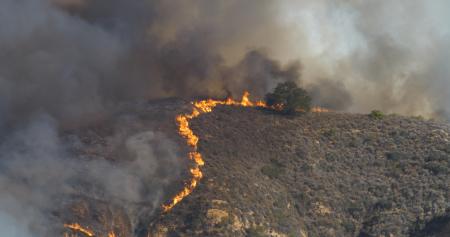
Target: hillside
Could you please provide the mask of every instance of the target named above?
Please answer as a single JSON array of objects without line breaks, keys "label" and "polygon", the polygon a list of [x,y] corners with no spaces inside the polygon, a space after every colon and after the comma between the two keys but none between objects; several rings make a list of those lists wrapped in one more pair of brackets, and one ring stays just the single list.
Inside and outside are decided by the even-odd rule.
[{"label": "hillside", "polygon": [[200,138],[199,148],[205,159],[204,178],[196,190],[169,213],[153,221],[151,228],[154,236],[375,236],[449,236],[450,202],[450,159],[449,126],[442,124],[392,115],[379,120],[370,118],[366,115],[335,113],[313,113],[292,117],[281,116],[253,108],[221,107],[212,112],[193,120],[192,128]]},{"label": "hillside", "polygon": [[[110,197],[96,183],[88,180],[71,185],[77,192],[59,198],[58,206],[63,206],[53,214],[65,223],[79,223],[100,237],[113,233],[115,237],[218,236],[298,236],[302,237],[331,236],[383,236],[440,237],[449,236],[450,220],[450,157],[449,126],[441,123],[393,115],[378,119],[359,114],[331,113],[312,113],[289,117],[280,115],[261,109],[230,106],[219,106],[212,112],[191,120],[191,127],[200,139],[198,147],[206,163],[202,169],[204,176],[195,191],[167,213],[162,213],[160,205],[181,190],[189,175],[188,148],[183,138],[179,136],[174,118],[178,114],[190,111],[190,104],[177,100],[167,100],[137,105],[124,105],[120,113],[98,124],[61,134],[72,144],[72,152],[81,160],[106,160],[113,170],[100,171],[96,168],[89,168],[118,188],[123,181],[110,174],[119,171],[139,175],[145,189],[140,193],[138,201],[128,201],[128,191],[124,190],[118,197]],[[134,159],[128,148],[130,141],[137,137],[151,144],[156,155],[149,157],[144,153],[145,160],[151,159],[150,167],[156,166],[158,170],[148,171],[133,165],[130,171],[125,164]],[[66,233],[81,237],[86,237],[82,232],[65,229]],[[97,182],[105,182],[97,177]],[[113,167],[126,167],[117,170]]]}]

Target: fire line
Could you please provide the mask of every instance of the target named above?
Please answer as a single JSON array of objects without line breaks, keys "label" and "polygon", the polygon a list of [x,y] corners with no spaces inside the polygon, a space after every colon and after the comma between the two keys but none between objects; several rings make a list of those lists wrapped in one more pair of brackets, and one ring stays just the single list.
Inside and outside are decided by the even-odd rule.
[{"label": "fire line", "polygon": [[[229,98],[222,100],[207,99],[193,102],[193,107],[191,113],[178,115],[176,119],[178,126],[178,132],[186,141],[191,150],[188,154],[189,159],[194,162],[194,167],[190,169],[191,177],[190,181],[185,186],[182,191],[175,195],[168,204],[161,205],[164,213],[169,211],[186,197],[191,194],[203,177],[201,167],[205,165],[202,154],[198,150],[198,146],[199,138],[190,127],[189,121],[201,115],[212,112],[215,107],[219,105],[250,107],[257,107],[279,109],[279,106],[267,106],[265,102],[261,101],[254,102],[250,101],[249,96],[250,96],[249,92],[245,91],[240,101]],[[84,234],[89,237],[96,237],[93,231],[84,227],[77,223],[71,224],[64,224],[64,227]],[[313,107],[311,111],[314,112],[329,112],[329,110],[319,107]],[[108,237],[116,237],[115,233],[111,231],[108,233]]]},{"label": "fire line", "polygon": [[243,106],[244,107],[266,107],[265,102],[259,101],[254,103],[249,100],[249,92],[245,91],[241,100],[242,101],[237,101],[230,98],[223,100],[219,100],[209,99],[193,102],[193,108],[190,114],[177,115],[176,119],[178,126],[178,131],[180,135],[186,139],[187,144],[191,147],[192,151],[189,154],[189,159],[194,161],[195,165],[190,171],[192,178],[180,192],[172,198],[170,203],[162,206],[164,212],[168,212],[170,210],[178,203],[190,194],[191,194],[196,187],[203,176],[201,168],[205,163],[201,154],[198,150],[199,137],[194,133],[189,124],[190,120],[203,114],[212,112],[214,108],[218,105]]},{"label": "fire line", "polygon": [[[90,230],[89,228],[83,227],[79,224],[78,223],[75,223],[71,224],[64,224],[64,227],[69,229],[73,231],[79,232],[89,237],[95,237],[94,231]],[[116,234],[112,231],[110,231],[107,237],[116,237]],[[64,233],[63,237],[69,237],[69,233]],[[77,236],[75,235],[70,235],[71,236]]]},{"label": "fire line", "polygon": [[87,228],[82,227],[81,225],[77,223],[72,223],[74,224],[64,224],[64,227],[76,231],[80,232],[86,235],[87,236],[91,237],[95,236],[93,231]]},{"label": "fire line", "polygon": [[[191,148],[191,152],[189,152],[189,159],[195,162],[195,166],[190,171],[192,177],[183,189],[171,199],[170,203],[163,205],[162,208],[164,212],[168,212],[178,203],[193,192],[196,187],[203,176],[201,168],[205,163],[202,155],[198,150],[199,137],[194,133],[189,124],[190,120],[204,114],[212,112],[217,105],[239,106],[246,107],[255,107],[272,108],[276,109],[279,107],[273,107],[267,106],[265,102],[261,101],[254,102],[250,101],[249,96],[250,96],[249,92],[245,91],[240,102],[230,98],[223,100],[219,100],[209,99],[193,102],[193,108],[191,114],[182,114],[177,116],[176,119],[178,126],[178,131],[181,136],[185,138],[187,143]],[[314,112],[328,112],[328,110],[320,107],[313,107],[311,111]]]}]

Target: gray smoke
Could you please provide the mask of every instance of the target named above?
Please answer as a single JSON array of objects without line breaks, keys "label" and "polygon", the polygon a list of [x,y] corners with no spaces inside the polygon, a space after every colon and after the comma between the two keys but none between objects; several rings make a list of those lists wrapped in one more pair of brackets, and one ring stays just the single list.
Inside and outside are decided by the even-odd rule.
[{"label": "gray smoke", "polygon": [[[44,111],[66,124],[77,124],[106,115],[118,101],[173,96],[189,97],[195,95],[224,96],[231,92],[239,96],[244,89],[253,89],[261,94],[270,87],[264,86],[271,78],[270,68],[266,69],[267,63],[278,63],[262,53],[243,57],[242,62],[227,63],[221,52],[228,43],[239,42],[243,28],[250,29],[263,23],[264,28],[274,24],[269,16],[273,14],[269,2],[258,4],[235,1],[225,3],[202,1],[193,1],[189,3],[169,3],[165,1],[136,1],[132,3],[115,0],[78,1],[68,0],[24,0],[18,1],[6,0],[1,2],[0,19],[5,25],[0,30],[0,62],[0,108],[3,126],[10,126],[37,112]],[[275,65],[278,75],[292,73],[297,68],[287,68],[288,72],[282,72],[281,66]],[[239,81],[239,86],[234,85],[234,81]]]},{"label": "gray smoke", "polygon": [[380,2],[350,1],[237,1],[215,1],[195,0],[184,2],[150,1],[90,0],[6,0],[1,2],[0,19],[5,25],[0,30],[0,94],[2,98],[0,105],[3,126],[9,126],[37,111],[45,111],[66,125],[83,123],[106,115],[119,101],[176,96],[180,97],[240,95],[243,90],[249,90],[259,98],[281,80],[294,80],[306,88],[325,88],[326,92],[313,92],[316,102],[338,109],[362,112],[377,108],[390,112],[430,115],[448,113],[448,69],[449,33],[446,29],[448,3],[444,0]]},{"label": "gray smoke", "polygon": [[[308,84],[317,84],[318,78],[327,78],[334,81],[348,92],[352,99],[347,104],[348,110],[356,112],[365,112],[375,109],[407,115],[422,115],[428,117],[444,116],[450,118],[449,94],[450,84],[448,67],[450,44],[450,31],[446,25],[450,20],[448,13],[450,2],[442,0],[422,1],[418,0],[408,1],[331,1],[324,0],[320,1],[284,1],[285,14],[282,19],[293,27],[290,37],[297,39],[300,44],[292,44],[291,52],[301,56],[304,67],[303,75]],[[339,96],[340,100],[346,96]]]},{"label": "gray smoke", "polygon": [[[120,102],[169,97],[216,96],[240,96],[245,89],[260,98],[280,81],[295,81],[310,91],[316,104],[340,110],[364,112],[374,109],[410,115],[439,116],[450,117],[449,43],[448,14],[450,3],[444,0],[361,1],[357,0],[280,0],[219,1],[201,0],[179,1],[152,0],[133,1],[113,0],[1,0],[0,5],[0,148],[0,224],[17,226],[9,236],[39,236],[40,221],[45,222],[52,205],[50,201],[56,195],[74,193],[73,180],[89,180],[99,192],[91,195],[126,205],[151,200],[154,206],[159,204],[163,188],[172,181],[156,171],[175,165],[176,146],[162,135],[148,131],[132,134],[117,132],[111,139],[111,146],[122,146],[130,159],[120,164],[104,160],[81,159],[70,154],[67,147],[76,144],[77,137],[70,141],[61,140],[59,133],[61,129],[80,126],[110,115]],[[163,157],[171,166],[161,162],[157,157]],[[122,188],[127,192],[116,192]]]},{"label": "gray smoke", "polygon": [[[10,136],[0,147],[0,189],[4,191],[0,197],[0,217],[5,219],[0,225],[5,229],[17,228],[18,234],[13,236],[23,236],[22,232],[29,232],[36,236],[46,235],[49,228],[60,229],[62,223],[53,219],[49,213],[59,211],[57,200],[62,196],[77,195],[80,191],[92,199],[107,200],[113,204],[127,207],[135,225],[140,214],[150,215],[163,201],[164,188],[179,177],[178,157],[176,145],[161,134],[150,131],[145,131],[130,135],[119,132],[109,139],[110,147],[114,148],[124,146],[129,158],[124,157],[124,161],[113,163],[103,159],[86,159],[67,153],[67,145],[80,144],[74,141],[78,137],[72,137],[69,144],[66,139],[61,139],[57,132],[56,121],[47,115],[39,115],[24,127],[13,132]],[[10,227],[13,222],[17,224]],[[146,207],[144,211],[142,205]]]}]

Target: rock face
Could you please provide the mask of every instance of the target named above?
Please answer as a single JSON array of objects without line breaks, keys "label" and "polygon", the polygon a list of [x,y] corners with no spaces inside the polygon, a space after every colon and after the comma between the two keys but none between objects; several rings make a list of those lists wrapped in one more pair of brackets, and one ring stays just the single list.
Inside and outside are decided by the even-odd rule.
[{"label": "rock face", "polygon": [[212,113],[204,115],[192,121],[192,128],[200,138],[199,148],[205,159],[204,177],[197,189],[170,212],[159,217],[150,224],[150,234],[162,229],[165,233],[153,236],[300,236],[304,237],[325,236],[387,236],[449,236],[450,210],[450,130],[447,125],[418,119],[395,116],[387,116],[382,119],[373,119],[366,115],[356,115],[336,113],[314,113],[290,117],[282,116],[253,108],[219,107]]}]

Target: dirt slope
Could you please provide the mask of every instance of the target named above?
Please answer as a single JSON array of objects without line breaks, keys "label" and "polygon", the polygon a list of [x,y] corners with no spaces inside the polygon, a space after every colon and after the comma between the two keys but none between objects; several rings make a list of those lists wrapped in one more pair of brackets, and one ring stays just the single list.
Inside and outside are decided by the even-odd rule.
[{"label": "dirt slope", "polygon": [[152,221],[150,226],[151,236],[373,236],[449,236],[450,210],[450,128],[444,124],[397,116],[388,116],[380,120],[372,119],[365,115],[358,115],[335,113],[310,114],[292,117],[281,116],[252,108],[219,107],[213,112],[193,120],[192,128],[200,137],[199,148],[205,159],[204,178],[198,188],[172,211]]}]

